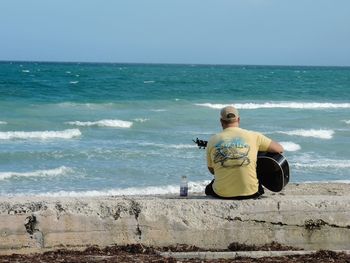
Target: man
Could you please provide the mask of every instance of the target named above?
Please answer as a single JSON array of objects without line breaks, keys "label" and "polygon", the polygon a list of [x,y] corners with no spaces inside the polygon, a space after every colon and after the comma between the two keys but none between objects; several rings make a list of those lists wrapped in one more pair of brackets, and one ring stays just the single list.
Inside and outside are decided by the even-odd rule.
[{"label": "man", "polygon": [[280,144],[257,132],[250,131],[240,128],[240,119],[238,110],[230,105],[221,109],[221,118],[220,120],[223,131],[211,137],[207,146],[207,162],[209,171],[214,175],[214,179],[210,184],[206,186],[205,194],[226,199],[243,199],[256,198],[265,192],[259,183],[256,172],[257,158],[258,151],[262,151],[282,153],[284,149]]}]

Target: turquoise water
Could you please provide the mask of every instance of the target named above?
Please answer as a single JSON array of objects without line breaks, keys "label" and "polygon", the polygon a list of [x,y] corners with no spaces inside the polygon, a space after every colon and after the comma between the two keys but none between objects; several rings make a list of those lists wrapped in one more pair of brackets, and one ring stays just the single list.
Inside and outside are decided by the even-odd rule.
[{"label": "turquoise water", "polygon": [[350,68],[318,67],[238,66],[198,65],[99,64],[69,63],[43,63],[1,62],[0,70],[0,195],[78,195],[178,193],[181,175],[187,175],[190,181],[190,192],[203,191],[205,183],[211,179],[211,175],[207,172],[204,151],[196,148],[192,142],[195,137],[206,139],[220,130],[218,118],[219,108],[232,103],[240,109],[242,127],[259,131],[280,142],[285,146],[291,169],[291,182],[318,181],[350,181],[349,169],[350,163]]}]

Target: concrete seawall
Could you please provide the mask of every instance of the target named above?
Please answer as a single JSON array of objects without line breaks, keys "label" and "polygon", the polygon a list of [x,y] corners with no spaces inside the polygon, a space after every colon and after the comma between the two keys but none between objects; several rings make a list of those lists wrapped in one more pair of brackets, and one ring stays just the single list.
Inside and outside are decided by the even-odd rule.
[{"label": "concrete seawall", "polygon": [[191,196],[187,199],[174,196],[84,197],[75,198],[69,197],[0,197],[0,254],[36,252],[60,248],[83,248],[90,245],[105,246],[115,244],[119,245],[137,243],[155,246],[165,246],[179,244],[187,244],[205,248],[227,248],[231,242],[260,245],[274,241],[287,245],[307,249],[350,249],[350,184],[303,184],[299,185],[290,185],[281,193],[275,194],[268,192],[263,199],[241,201],[221,200],[200,196]]}]

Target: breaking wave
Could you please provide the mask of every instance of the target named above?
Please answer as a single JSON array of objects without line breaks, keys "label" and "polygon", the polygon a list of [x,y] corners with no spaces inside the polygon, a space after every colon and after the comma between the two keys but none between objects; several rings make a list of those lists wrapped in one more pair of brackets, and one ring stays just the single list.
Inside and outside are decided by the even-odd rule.
[{"label": "breaking wave", "polygon": [[194,144],[161,144],[153,143],[143,142],[145,143],[141,143],[138,145],[145,146],[150,146],[162,148],[166,148],[181,149],[187,149],[196,148],[198,147]]},{"label": "breaking wave", "polygon": [[323,103],[303,102],[305,103],[299,102],[268,102],[264,103],[248,103],[226,104],[220,104],[206,103],[196,104],[194,105],[200,106],[207,107],[215,109],[220,109],[226,106],[234,106],[238,109],[248,109],[271,108],[278,108],[301,109],[329,109],[346,108],[350,108],[350,103]]},{"label": "breaking wave", "polygon": [[0,125],[6,125],[7,123],[8,122],[2,121],[0,121]]},{"label": "breaking wave", "polygon": [[277,131],[277,133],[285,134],[293,136],[312,137],[316,138],[325,139],[332,139],[333,137],[334,131],[332,130],[325,130],[319,129],[321,130],[309,129],[311,130],[298,129],[300,130],[284,131]]},{"label": "breaking wave", "polygon": [[80,130],[78,129],[66,129],[68,130],[58,131],[33,131],[29,132],[23,131],[16,131],[0,132],[0,140],[22,139],[26,140],[27,139],[37,139],[41,140],[52,139],[69,139],[80,136],[81,134]]},{"label": "breaking wave", "polygon": [[78,126],[96,126],[105,127],[124,128],[129,128],[131,127],[133,123],[128,121],[119,120],[115,120],[105,119],[106,120],[93,121],[89,121],[85,122],[79,121],[66,122],[66,124]]},{"label": "breaking wave", "polygon": [[151,109],[152,112],[164,112],[168,110],[165,109]]},{"label": "breaking wave", "polygon": [[[65,197],[70,197],[105,196],[124,196],[122,195],[131,196],[154,195],[179,195],[179,185],[167,185],[165,186],[160,186],[138,187],[133,187],[127,188],[99,190],[79,191],[67,191],[49,192],[37,194],[32,194],[36,196]],[[205,186],[211,181],[202,181],[200,182],[189,182],[189,194],[199,193],[203,193]],[[24,194],[18,194],[19,196]]]},{"label": "breaking wave", "polygon": [[350,160],[338,160],[326,159],[323,159],[319,160],[315,160],[307,162],[294,162],[293,165],[294,167],[299,168],[312,168],[319,169],[317,168],[330,169],[346,169],[350,168]]},{"label": "breaking wave", "polygon": [[151,119],[145,118],[138,118],[134,119],[134,121],[142,123],[145,122],[149,121]]},{"label": "breaking wave", "polygon": [[72,172],[74,170],[68,167],[62,166],[57,168],[48,170],[39,170],[31,172],[21,172],[23,173],[17,172],[0,172],[0,180],[2,180],[14,177],[53,177],[65,175]]},{"label": "breaking wave", "polygon": [[305,184],[316,183],[321,183],[319,184],[323,183],[325,184],[332,183],[339,183],[350,184],[350,180],[340,180],[324,181],[319,181],[315,180],[317,181],[305,181],[301,183]]},{"label": "breaking wave", "polygon": [[96,109],[103,109],[113,107],[114,104],[112,103],[87,103],[69,102],[63,102],[56,104],[52,104],[62,108],[79,108]]},{"label": "breaking wave", "polygon": [[285,151],[289,151],[289,152],[293,151],[297,151],[301,149],[301,146],[300,145],[293,142],[281,142],[279,143],[283,146]]}]

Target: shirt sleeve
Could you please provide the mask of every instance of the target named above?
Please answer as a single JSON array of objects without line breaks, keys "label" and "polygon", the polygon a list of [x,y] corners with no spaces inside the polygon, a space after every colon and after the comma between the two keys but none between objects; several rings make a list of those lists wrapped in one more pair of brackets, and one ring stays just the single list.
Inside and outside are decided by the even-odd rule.
[{"label": "shirt sleeve", "polygon": [[267,137],[262,134],[258,133],[258,146],[259,144],[258,150],[261,151],[267,151],[272,141],[271,139]]},{"label": "shirt sleeve", "polygon": [[211,151],[211,147],[212,149],[210,141],[210,139],[207,145],[206,151],[207,161],[207,166],[209,167],[213,167],[213,163],[211,157],[211,153],[210,155]]}]

